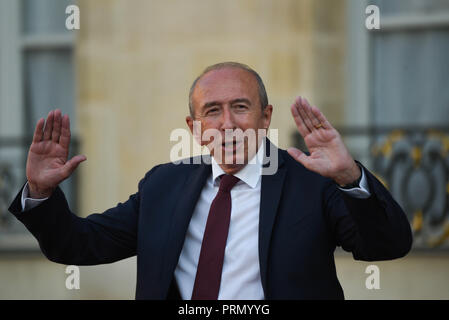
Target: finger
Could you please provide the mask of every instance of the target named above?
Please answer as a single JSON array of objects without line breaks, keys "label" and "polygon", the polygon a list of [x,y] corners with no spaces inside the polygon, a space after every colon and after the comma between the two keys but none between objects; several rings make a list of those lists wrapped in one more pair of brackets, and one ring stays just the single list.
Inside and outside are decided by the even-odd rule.
[{"label": "finger", "polygon": [[71,135],[70,130],[70,121],[68,115],[64,115],[62,118],[61,125],[61,133],[59,141],[60,144],[63,148],[68,149],[69,147]]},{"label": "finger", "polygon": [[312,123],[310,119],[305,110],[306,106],[303,98],[300,98],[298,103],[297,106],[298,111],[302,118],[306,126],[310,132],[312,132],[314,128]]},{"label": "finger", "polygon": [[308,156],[300,150],[296,148],[290,147],[292,148],[288,148],[287,151],[295,160],[301,163],[304,167],[308,168],[311,160],[310,160]]},{"label": "finger", "polygon": [[311,109],[312,112],[322,125],[322,126],[324,129],[328,129],[333,128],[332,126],[329,122],[325,117],[323,114],[317,107],[313,106]]},{"label": "finger", "polygon": [[50,111],[47,118],[44,131],[44,135],[43,140],[50,140],[51,138],[53,124],[54,116],[54,112],[52,111]]},{"label": "finger", "polygon": [[56,143],[59,143],[59,141],[61,133],[61,123],[62,117],[61,112],[58,108],[54,113],[54,118],[52,134],[52,141]]},{"label": "finger", "polygon": [[82,162],[88,159],[83,155],[76,155],[78,156],[74,156],[73,158],[66,162],[62,168],[62,172],[64,177],[64,179],[68,178],[75,170],[81,162]]},{"label": "finger", "polygon": [[296,125],[302,137],[304,137],[310,132],[306,126],[298,111],[295,102],[291,107],[291,112]]},{"label": "finger", "polygon": [[301,120],[303,127],[307,133],[310,133],[311,131],[307,124],[306,123],[304,116],[303,109],[302,111],[301,103],[302,97],[298,96],[295,100],[295,104],[296,112],[299,116],[300,121]]},{"label": "finger", "polygon": [[314,130],[319,129],[319,126],[317,129],[317,127],[320,123],[320,122],[313,113],[312,110],[312,108],[310,104],[307,99],[304,98],[305,105],[305,109],[306,113],[308,116],[312,124]]},{"label": "finger", "polygon": [[46,119],[43,118],[39,119],[36,125],[35,131],[33,137],[33,142],[37,142],[36,143],[41,141],[43,137],[43,132],[45,121],[45,120]]},{"label": "finger", "polygon": [[304,122],[311,133],[314,129],[315,129],[310,118],[306,111],[307,106],[304,98],[300,98],[299,104],[298,105],[298,109],[299,113],[304,121]]}]

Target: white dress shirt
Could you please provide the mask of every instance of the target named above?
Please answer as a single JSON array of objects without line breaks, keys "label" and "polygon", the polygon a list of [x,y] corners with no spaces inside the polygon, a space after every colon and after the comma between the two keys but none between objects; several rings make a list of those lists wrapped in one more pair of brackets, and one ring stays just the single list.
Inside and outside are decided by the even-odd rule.
[{"label": "white dress shirt", "polygon": [[[222,272],[222,276],[218,299],[239,300],[243,299],[254,300],[263,300],[264,296],[260,275],[258,241],[262,162],[264,154],[264,144],[262,144],[253,160],[237,173],[234,175],[241,180],[231,189],[231,217],[229,231],[226,246]],[[218,192],[220,177],[224,172],[212,157],[212,173],[204,186],[191,218],[184,243],[175,272],[175,276],[182,299],[187,300],[191,298],[202,242],[211,203]],[[347,189],[340,189],[352,196],[358,198],[368,198],[370,195],[364,171],[361,167],[362,175],[359,188]],[[46,199],[36,199],[28,198],[28,182],[22,192],[22,205],[23,211],[32,209]]]}]

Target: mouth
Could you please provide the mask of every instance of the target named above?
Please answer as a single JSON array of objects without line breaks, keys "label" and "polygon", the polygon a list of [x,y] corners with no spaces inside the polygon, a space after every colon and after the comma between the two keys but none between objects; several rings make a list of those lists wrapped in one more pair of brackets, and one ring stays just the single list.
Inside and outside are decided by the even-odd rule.
[{"label": "mouth", "polygon": [[241,146],[242,142],[243,141],[238,141],[234,140],[230,142],[223,142],[222,145],[222,150],[227,153],[232,152],[234,152]]}]

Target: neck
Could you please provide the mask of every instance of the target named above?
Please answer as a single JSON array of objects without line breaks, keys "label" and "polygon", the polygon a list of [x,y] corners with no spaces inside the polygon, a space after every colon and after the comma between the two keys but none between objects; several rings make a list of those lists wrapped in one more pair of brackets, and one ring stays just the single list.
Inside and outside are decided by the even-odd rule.
[{"label": "neck", "polygon": [[220,168],[227,174],[230,175],[234,175],[244,168],[246,164],[231,165],[219,164]]},{"label": "neck", "polygon": [[[251,159],[246,159],[245,163],[241,164],[225,164],[227,163],[222,164],[218,164],[218,165],[226,174],[233,175],[237,174],[240,171],[249,163],[256,157],[257,157],[259,152],[260,152],[262,144],[259,143],[259,145],[256,151],[256,153],[251,156]],[[244,151],[247,152],[247,150]]]}]

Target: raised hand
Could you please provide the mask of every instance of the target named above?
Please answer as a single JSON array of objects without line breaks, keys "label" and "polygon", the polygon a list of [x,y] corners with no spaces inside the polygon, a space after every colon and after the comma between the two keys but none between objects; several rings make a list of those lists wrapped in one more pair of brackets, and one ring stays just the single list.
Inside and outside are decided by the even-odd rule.
[{"label": "raised hand", "polygon": [[306,145],[310,153],[309,157],[297,148],[289,148],[287,151],[293,158],[302,164],[308,169],[321,175],[332,179],[337,183],[342,186],[352,183],[360,177],[361,173],[360,169],[350,154],[343,142],[339,134],[326,119],[319,109],[314,106],[310,106],[309,102],[305,98],[297,97],[295,102],[291,107],[292,114],[299,132],[304,139]]},{"label": "raised hand", "polygon": [[30,147],[27,160],[26,171],[29,186],[30,198],[42,198],[49,197],[57,186],[64,180],[69,177],[81,162],[86,160],[86,156],[78,155],[67,161],[69,152],[70,136],[70,123],[68,115],[62,115],[60,110],[56,110],[49,113],[46,122],[43,117],[38,121],[35,130],[32,143]]}]

